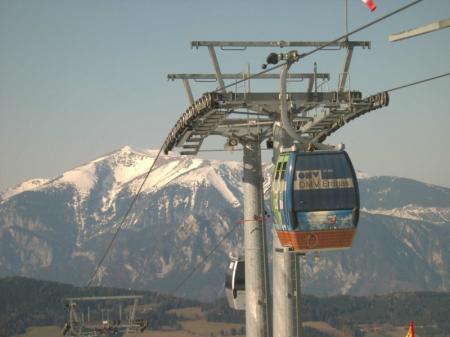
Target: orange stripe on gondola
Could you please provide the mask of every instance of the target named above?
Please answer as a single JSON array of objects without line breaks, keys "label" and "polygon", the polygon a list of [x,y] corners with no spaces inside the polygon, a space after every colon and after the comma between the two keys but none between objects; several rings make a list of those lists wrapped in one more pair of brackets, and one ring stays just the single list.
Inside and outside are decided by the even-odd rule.
[{"label": "orange stripe on gondola", "polygon": [[284,247],[290,247],[295,251],[301,251],[303,252],[319,250],[338,249],[350,248],[357,229],[337,229],[335,230],[313,231],[305,232],[277,230],[277,234],[281,244]]}]

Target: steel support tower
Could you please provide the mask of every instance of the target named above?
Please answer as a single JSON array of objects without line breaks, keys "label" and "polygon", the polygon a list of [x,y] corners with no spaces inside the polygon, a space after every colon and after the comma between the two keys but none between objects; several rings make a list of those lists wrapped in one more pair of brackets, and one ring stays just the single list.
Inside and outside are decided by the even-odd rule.
[{"label": "steel support tower", "polygon": [[244,234],[245,256],[246,308],[246,326],[247,336],[271,336],[270,302],[270,290],[267,269],[267,261],[265,232],[266,232],[264,220],[263,179],[261,169],[261,150],[260,146],[261,140],[256,135],[255,139],[248,140],[244,140],[243,145],[243,161],[244,213]]},{"label": "steel support tower", "polygon": [[[246,336],[251,337],[301,337],[300,299],[300,274],[299,255],[281,247],[276,235],[273,236],[273,304],[272,308],[268,277],[264,204],[261,162],[261,143],[267,139],[273,147],[275,161],[280,148],[294,146],[305,151],[311,146],[318,148],[334,148],[323,143],[327,137],[350,121],[368,112],[388,105],[389,98],[386,92],[364,97],[361,92],[346,89],[350,64],[355,47],[370,48],[370,41],[345,41],[332,43],[316,41],[195,41],[190,45],[194,48],[207,47],[215,73],[209,74],[169,74],[167,79],[183,81],[190,105],[177,121],[165,140],[163,148],[165,153],[179,147],[181,155],[196,155],[207,137],[213,135],[225,136],[227,148],[233,148],[239,143],[243,145],[244,229],[246,312]],[[330,74],[317,72],[317,67],[310,73],[289,73],[290,67],[301,59],[302,54],[294,50],[279,54],[273,53],[273,48],[313,48],[325,45],[346,50],[346,54],[336,91],[325,91],[321,89],[330,78]],[[222,74],[215,47],[238,49],[244,49],[252,47],[270,48],[272,52],[267,59],[268,63],[285,62],[280,74],[268,73],[242,73]],[[238,86],[225,86],[225,80],[251,81],[280,79],[280,89],[273,92],[251,92],[249,84],[244,91],[226,90]],[[218,87],[194,100],[189,80],[217,80]],[[303,91],[288,90],[287,82],[292,80],[304,80],[307,84]]]}]

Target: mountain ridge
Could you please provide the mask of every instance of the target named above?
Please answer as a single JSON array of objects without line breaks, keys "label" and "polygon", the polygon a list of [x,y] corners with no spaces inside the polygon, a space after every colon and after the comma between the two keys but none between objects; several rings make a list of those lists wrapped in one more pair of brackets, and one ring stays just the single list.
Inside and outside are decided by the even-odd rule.
[{"label": "mountain ridge", "polygon": [[[180,294],[208,299],[220,295],[223,290],[223,274],[231,251],[235,256],[243,252],[242,245],[243,229],[240,225],[233,233],[229,234],[242,217],[243,200],[241,163],[172,155],[162,156],[156,165],[97,278],[96,283],[130,288],[169,291],[193,268],[201,262],[224,236],[228,235],[216,252],[189,281]],[[123,148],[72,169],[53,179],[26,185],[29,189],[18,190],[0,202],[0,276],[22,275],[66,282],[73,278],[74,284],[84,284],[110,240],[156,155],[154,150],[134,150],[130,147]],[[302,263],[303,284],[306,292],[323,295],[344,294],[364,295],[405,290],[450,290],[450,189],[397,177],[369,177],[360,174],[359,180],[362,210],[360,225],[353,249],[320,254],[319,260],[309,255]],[[270,185],[272,165],[263,165],[266,192]],[[417,271],[424,279],[413,279]],[[265,210],[271,210],[268,201]],[[269,244],[271,232],[268,224]]]}]

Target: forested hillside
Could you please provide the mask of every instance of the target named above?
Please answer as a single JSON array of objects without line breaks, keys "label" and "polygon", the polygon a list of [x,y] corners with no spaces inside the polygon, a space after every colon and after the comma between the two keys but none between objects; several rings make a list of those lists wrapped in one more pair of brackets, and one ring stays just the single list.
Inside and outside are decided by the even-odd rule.
[{"label": "forested hillside", "polygon": [[70,285],[19,277],[0,279],[0,337],[10,336],[24,332],[27,327],[34,326],[54,325],[63,326],[67,319],[67,312],[64,305],[64,298],[72,297],[93,296],[142,295],[141,304],[150,303],[155,304],[159,310],[148,311],[144,314],[139,313],[139,317],[147,319],[152,327],[157,328],[161,325],[176,326],[176,316],[166,312],[171,309],[200,305],[199,302],[149,292],[99,287],[81,288]]},{"label": "forested hillside", "polygon": [[[156,330],[163,326],[178,330],[181,326],[179,321],[185,319],[174,309],[198,307],[208,321],[216,322],[245,324],[244,312],[231,310],[224,299],[209,303],[203,303],[145,291],[137,291],[109,288],[81,288],[59,283],[16,277],[0,279],[0,337],[13,336],[23,332],[27,327],[34,326],[53,325],[62,326],[68,317],[62,299],[69,297],[92,296],[109,296],[131,294],[144,296],[140,303],[144,307],[151,303],[152,310],[138,310],[138,317],[149,320],[150,330]],[[386,325],[399,326],[407,326],[410,320],[415,320],[417,334],[421,337],[450,337],[450,294],[435,292],[418,292],[414,293],[400,293],[381,296],[361,297],[345,296],[319,297],[303,295],[301,312],[303,321],[321,321],[357,337],[365,336],[365,327]],[[323,337],[328,336],[322,332],[306,327],[304,337]]]}]

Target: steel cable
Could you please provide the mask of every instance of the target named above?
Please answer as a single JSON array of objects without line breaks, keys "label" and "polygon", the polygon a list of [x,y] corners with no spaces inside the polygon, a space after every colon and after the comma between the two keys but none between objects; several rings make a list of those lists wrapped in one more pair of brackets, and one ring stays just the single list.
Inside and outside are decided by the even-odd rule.
[{"label": "steel cable", "polygon": [[102,257],[98,263],[94,271],[86,285],[88,287],[90,286],[97,274],[102,265],[112,246],[123,226],[139,196],[146,182],[162,152],[164,144],[159,150],[154,160],[146,174],[139,188],[131,202],[117,229],[113,236],[104,253]]},{"label": "steel cable", "polygon": [[182,281],[178,283],[170,293],[175,294],[190,278],[208,259],[220,246],[227,237],[233,233],[238,226],[239,226],[240,222],[236,222],[236,224],[229,230],[209,253],[205,256],[203,260],[198,263],[183,279]]},{"label": "steel cable", "polygon": [[[331,45],[332,44],[338,42],[347,38],[352,35],[365,29],[373,25],[394,15],[406,9],[423,1],[424,0],[416,0],[398,9],[383,16],[360,27],[333,40],[328,42],[321,46],[311,51],[306,53],[300,54],[300,59],[304,58]],[[223,90],[236,85],[254,78],[258,76],[270,72],[283,66],[288,62],[284,62],[269,68],[268,68],[258,73],[252,74],[245,78],[236,81],[228,85],[221,87],[213,92],[219,92]]]},{"label": "steel cable", "polygon": [[432,77],[421,80],[407,84],[392,88],[388,90],[385,91],[387,92],[391,92],[409,87],[419,84],[420,84],[437,79],[448,76],[450,75],[450,71],[449,73],[447,73]]}]

